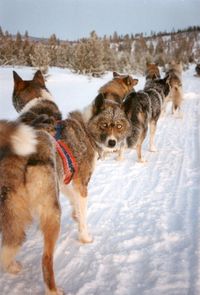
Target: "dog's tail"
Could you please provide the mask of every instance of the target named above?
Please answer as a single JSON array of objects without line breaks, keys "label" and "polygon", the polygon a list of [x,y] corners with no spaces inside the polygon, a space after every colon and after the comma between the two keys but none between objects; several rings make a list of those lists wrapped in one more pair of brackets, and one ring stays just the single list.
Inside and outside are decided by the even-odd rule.
[{"label": "dog's tail", "polygon": [[135,116],[135,120],[132,120],[132,125],[131,136],[128,136],[127,139],[127,145],[129,148],[134,147],[136,146],[141,130],[141,125],[138,119],[137,120],[137,116]]},{"label": "dog's tail", "polygon": [[146,122],[145,118],[146,114],[143,110],[142,104],[139,101],[139,97],[142,100],[141,94],[140,94],[136,92],[131,92],[128,96],[123,104],[123,108],[125,112],[126,115],[131,122],[131,127],[132,125],[131,131],[131,135],[127,137],[127,146],[130,147],[134,147],[137,143],[139,136],[140,135],[142,126],[146,124]]},{"label": "dog's tail", "polygon": [[36,131],[31,127],[22,123],[21,123],[14,121],[0,121],[0,161],[5,155],[10,154],[12,154],[20,156],[27,156],[35,152],[37,144]]},{"label": "dog's tail", "polygon": [[[9,159],[9,156],[15,156],[26,157],[30,155],[36,151],[37,144],[36,131],[31,127],[22,123],[15,121],[7,121],[1,120],[0,123],[0,232],[2,231],[3,215],[4,217],[3,209],[3,205],[4,201],[8,198],[8,195],[20,185],[21,181],[22,181],[20,175],[24,173],[18,165],[13,167],[10,171],[5,165],[7,165],[6,161]],[[14,183],[12,183],[12,176],[16,177]]]}]

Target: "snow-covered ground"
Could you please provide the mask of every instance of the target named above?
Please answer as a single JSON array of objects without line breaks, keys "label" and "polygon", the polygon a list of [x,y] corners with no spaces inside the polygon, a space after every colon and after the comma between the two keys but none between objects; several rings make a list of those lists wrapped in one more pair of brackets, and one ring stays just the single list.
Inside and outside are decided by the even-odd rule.
[{"label": "snow-covered ground", "polygon": [[[151,153],[147,150],[147,139],[144,145],[144,155],[148,161],[145,165],[136,162],[136,154],[134,150],[127,150],[125,154],[125,160],[121,162],[116,161],[112,156],[103,161],[98,161],[96,169],[89,185],[89,200],[88,223],[95,242],[83,245],[78,242],[76,224],[71,220],[69,202],[61,195],[62,211],[62,227],[55,254],[55,272],[58,285],[63,288],[68,295],[200,295],[200,289],[200,79],[193,76],[195,67],[191,66],[183,75],[184,96],[183,113],[183,119],[176,119],[170,114],[169,107],[167,114],[160,119],[156,136],[156,144],[159,152]],[[0,272],[0,295],[36,295],[43,294],[43,284],[41,268],[42,238],[37,226],[33,225],[28,232],[28,237],[17,257],[24,265],[23,271],[18,276],[14,276]],[[95,96],[99,87],[112,77],[111,72],[102,78],[89,78],[73,74],[66,70],[52,68],[46,85],[52,93],[65,116],[69,111],[86,106]],[[7,118],[12,119],[17,117],[11,102],[11,96],[13,87],[12,68],[0,68],[0,118]],[[29,68],[14,68],[25,80],[33,77],[33,70]],[[141,80],[135,89],[141,89],[144,84],[144,77],[137,77]]]}]

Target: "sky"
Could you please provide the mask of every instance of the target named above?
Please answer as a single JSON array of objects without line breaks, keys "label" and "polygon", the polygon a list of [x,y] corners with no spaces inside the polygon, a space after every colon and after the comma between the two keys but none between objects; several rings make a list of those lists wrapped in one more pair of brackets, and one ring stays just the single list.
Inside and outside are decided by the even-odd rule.
[{"label": "sky", "polygon": [[54,33],[59,39],[68,40],[75,40],[83,37],[87,37],[94,29],[99,36],[112,35],[115,31],[120,35],[140,33],[149,34],[153,31],[157,32],[162,31],[168,31],[186,28],[189,26],[200,25],[200,0],[106,0],[15,0],[0,0],[0,25],[4,31],[6,30],[10,33],[14,34],[18,31],[23,34],[27,30],[30,36],[41,37],[49,37]]}]

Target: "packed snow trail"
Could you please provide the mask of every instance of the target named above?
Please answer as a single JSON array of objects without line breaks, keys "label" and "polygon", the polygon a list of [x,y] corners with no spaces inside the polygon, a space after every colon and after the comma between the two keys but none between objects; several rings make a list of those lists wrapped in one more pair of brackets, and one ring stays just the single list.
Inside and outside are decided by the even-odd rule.
[{"label": "packed snow trail", "polygon": [[[184,93],[183,118],[179,120],[170,114],[170,105],[165,116],[160,118],[155,139],[158,152],[152,153],[148,151],[148,136],[143,147],[144,157],[149,161],[144,164],[136,163],[136,150],[126,150],[123,162],[116,161],[114,154],[104,160],[99,160],[89,186],[89,198],[88,221],[94,240],[93,244],[81,245],[77,239],[77,228],[71,217],[71,211],[67,200],[61,195],[62,211],[62,220],[61,233],[57,245],[55,255],[55,272],[58,284],[70,295],[200,295],[200,289],[200,245],[200,134],[200,79],[193,77],[195,67],[191,67],[183,76]],[[43,294],[43,284],[41,268],[42,238],[37,226],[33,226],[29,230],[27,239],[18,256],[24,267],[23,272],[16,277],[8,274],[0,273],[0,295],[36,295]],[[84,107],[96,94],[99,87],[112,77],[107,75],[102,79],[87,80],[85,77],[81,77],[51,68],[51,76],[47,85],[55,96],[56,100],[63,110],[71,110],[79,104],[79,108]],[[144,78],[140,78],[140,83],[137,89],[141,89],[144,84]],[[5,105],[6,111],[9,115],[13,107]],[[11,102],[10,93],[5,92],[6,100]],[[64,91],[69,100],[64,102],[62,96]],[[70,100],[70,95],[78,96],[78,100]],[[0,69],[0,73],[5,76],[5,69]],[[74,87],[78,82],[80,87]]]}]

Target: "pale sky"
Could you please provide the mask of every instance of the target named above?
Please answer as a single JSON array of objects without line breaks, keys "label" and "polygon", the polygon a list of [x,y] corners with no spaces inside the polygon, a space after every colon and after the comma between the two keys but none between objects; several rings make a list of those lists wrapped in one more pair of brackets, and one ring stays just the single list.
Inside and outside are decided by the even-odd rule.
[{"label": "pale sky", "polygon": [[10,33],[14,34],[18,31],[23,34],[27,30],[30,36],[41,37],[48,37],[54,33],[61,39],[75,40],[82,37],[88,37],[90,32],[95,30],[99,36],[112,35],[115,30],[118,34],[145,33],[149,34],[152,31],[170,31],[174,28],[179,29],[187,28],[189,26],[200,25],[200,0],[0,0],[0,25],[5,32],[6,29]]}]

